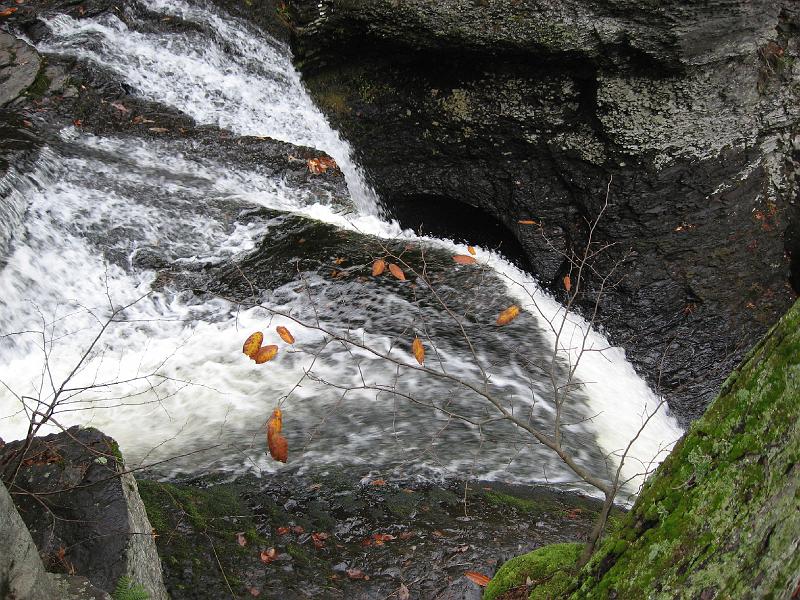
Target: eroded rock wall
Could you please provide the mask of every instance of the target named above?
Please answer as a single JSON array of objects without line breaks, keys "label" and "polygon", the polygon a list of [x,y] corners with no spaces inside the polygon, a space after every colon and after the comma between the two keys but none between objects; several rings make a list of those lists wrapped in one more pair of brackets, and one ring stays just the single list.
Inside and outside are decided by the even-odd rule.
[{"label": "eroded rock wall", "polygon": [[[451,198],[480,208],[512,230],[524,247],[531,268],[557,295],[569,266],[562,253],[579,252],[585,247],[590,223],[600,211],[610,182],[609,205],[595,233],[595,242],[612,247],[599,256],[582,305],[590,307],[600,291],[601,278],[623,260],[612,279],[620,284],[602,294],[599,319],[615,342],[624,345],[637,367],[668,394],[671,406],[685,422],[701,414],[721,382],[747,349],[792,303],[798,278],[796,158],[800,140],[800,15],[792,2],[725,0],[689,6],[682,2],[573,1],[363,0],[290,1],[297,62],[319,104],[354,145],[363,164],[390,211],[410,197]],[[517,221],[531,219],[538,225],[520,225]]]}]

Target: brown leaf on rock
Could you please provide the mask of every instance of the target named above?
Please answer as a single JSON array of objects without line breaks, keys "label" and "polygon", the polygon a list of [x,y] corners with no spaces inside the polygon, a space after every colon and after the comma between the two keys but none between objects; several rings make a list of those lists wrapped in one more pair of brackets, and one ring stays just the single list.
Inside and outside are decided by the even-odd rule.
[{"label": "brown leaf on rock", "polygon": [[337,164],[332,158],[326,157],[320,157],[306,160],[308,170],[313,174],[321,174],[332,168],[337,168]]},{"label": "brown leaf on rock", "polygon": [[467,255],[455,255],[451,258],[457,263],[463,265],[475,264],[477,262],[475,258],[471,256]]},{"label": "brown leaf on rock", "polygon": [[383,259],[378,259],[373,262],[372,269],[372,276],[379,276],[385,271],[386,267],[386,263]]},{"label": "brown leaf on rock", "polygon": [[276,560],[279,554],[277,550],[273,547],[267,549],[260,552],[260,559],[264,564],[268,564]]},{"label": "brown leaf on rock", "polygon": [[402,269],[397,265],[391,262],[388,266],[390,272],[393,276],[399,280],[404,281],[406,280],[405,274]]},{"label": "brown leaf on rock", "polygon": [[278,352],[278,345],[268,345],[260,348],[257,352],[253,358],[257,364],[262,364],[271,360],[274,359]]},{"label": "brown leaf on rock", "polygon": [[282,326],[277,326],[276,330],[281,339],[288,344],[295,344],[295,338],[289,331],[286,327]]},{"label": "brown leaf on rock", "polygon": [[267,428],[267,441],[269,452],[273,459],[282,462],[287,462],[288,456],[288,443],[285,437],[281,436],[282,424],[282,411],[276,407],[268,421]]},{"label": "brown leaf on rock", "polygon": [[415,337],[412,343],[412,352],[415,358],[420,365],[424,365],[425,354],[425,350],[422,341],[417,337]]},{"label": "brown leaf on rock", "polygon": [[375,486],[385,486],[387,482],[383,479],[375,479],[370,482],[370,485]]},{"label": "brown leaf on rock", "polygon": [[0,11],[0,17],[6,17],[10,16],[19,10],[15,7],[11,7],[6,9],[2,11]]},{"label": "brown leaf on rock", "polygon": [[316,549],[321,549],[325,547],[325,541],[329,537],[327,533],[321,532],[316,532],[311,534],[311,538]]},{"label": "brown leaf on rock", "polygon": [[279,527],[276,529],[276,533],[281,536],[288,534],[290,532],[290,528],[285,526],[283,527]]},{"label": "brown leaf on rock", "polygon": [[355,580],[368,580],[368,576],[366,576],[362,570],[354,568],[346,569],[346,573],[349,578]]},{"label": "brown leaf on rock", "polygon": [[567,292],[570,292],[572,287],[571,278],[569,274],[568,274],[564,276],[563,281],[564,286]]},{"label": "brown leaf on rock", "polygon": [[520,308],[516,305],[512,305],[501,312],[497,318],[496,323],[498,326],[502,326],[506,325],[515,319],[520,313]]},{"label": "brown leaf on rock", "polygon": [[467,248],[469,253],[472,255],[476,255],[476,251],[474,247],[472,246],[468,246]]},{"label": "brown leaf on rock", "polygon": [[480,573],[469,571],[465,572],[465,576],[480,587],[486,587],[490,581],[489,577]]},{"label": "brown leaf on rock", "polygon": [[242,352],[253,360],[261,347],[264,337],[263,332],[255,332],[248,337],[244,343]]}]

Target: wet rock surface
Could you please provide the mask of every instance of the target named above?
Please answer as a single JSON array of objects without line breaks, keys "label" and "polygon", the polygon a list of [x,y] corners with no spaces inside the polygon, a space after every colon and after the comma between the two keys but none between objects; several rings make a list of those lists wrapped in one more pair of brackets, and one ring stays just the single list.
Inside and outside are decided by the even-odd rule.
[{"label": "wet rock surface", "polygon": [[402,216],[408,198],[465,203],[479,208],[506,227],[520,241],[531,269],[558,295],[564,293],[561,280],[571,269],[563,254],[581,253],[608,191],[609,205],[592,236],[598,247],[610,247],[595,258],[580,299],[588,315],[599,296],[599,320],[615,343],[622,344],[639,370],[668,394],[670,405],[685,423],[701,414],[723,378],[750,345],[785,311],[795,296],[798,266],[797,233],[796,138],[800,134],[798,10],[791,2],[716,2],[701,6],[610,1],[472,3],[463,1],[360,2],[290,2],[297,62],[318,103],[354,146],[389,211]]},{"label": "wet rock surface", "polygon": [[246,475],[231,482],[207,477],[181,483],[140,482],[140,490],[158,535],[157,543],[164,568],[167,587],[172,599],[220,597],[313,598],[386,598],[406,585],[412,599],[480,599],[480,589],[463,575],[468,570],[490,575],[508,558],[547,543],[583,539],[600,504],[576,494],[482,483],[447,482],[436,485],[366,476],[360,480],[356,473],[332,470],[321,474],[294,475],[287,473],[261,478]]}]

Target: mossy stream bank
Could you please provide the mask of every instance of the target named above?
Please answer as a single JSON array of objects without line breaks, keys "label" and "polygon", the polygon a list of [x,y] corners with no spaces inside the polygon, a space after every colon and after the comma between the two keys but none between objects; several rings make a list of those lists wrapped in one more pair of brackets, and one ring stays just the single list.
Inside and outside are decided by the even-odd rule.
[{"label": "mossy stream bank", "polygon": [[583,539],[599,507],[596,501],[574,494],[485,483],[452,482],[439,484],[359,479],[355,473],[331,470],[324,474],[303,476],[275,475],[262,478],[246,476],[227,483],[210,476],[179,484],[140,480],[139,488],[157,537],[167,589],[173,599],[195,598],[251,597],[257,593],[262,598],[386,598],[398,592],[402,583],[408,587],[411,598],[481,598],[480,588],[463,576],[469,570],[492,576],[498,565],[517,554],[546,544]]},{"label": "mossy stream bank", "polygon": [[[718,599],[743,600],[753,598],[800,599],[800,304],[799,300],[727,379],[714,403],[661,465],[619,527],[609,534],[591,561],[572,584],[562,586],[559,594],[549,597],[641,599]],[[541,574],[515,570],[513,585],[542,579]],[[534,584],[520,597],[542,598]],[[525,559],[529,564],[553,549],[542,549]],[[489,589],[502,583],[507,590],[509,577],[498,576]],[[550,565],[550,578],[565,564],[563,552],[559,565]],[[503,569],[511,571],[516,562]]]}]

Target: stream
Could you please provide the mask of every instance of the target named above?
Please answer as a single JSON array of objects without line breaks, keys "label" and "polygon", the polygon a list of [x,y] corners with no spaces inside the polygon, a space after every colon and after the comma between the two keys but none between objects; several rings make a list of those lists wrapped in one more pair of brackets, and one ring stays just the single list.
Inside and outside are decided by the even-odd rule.
[{"label": "stream", "polygon": [[[660,401],[624,358],[626,354],[540,289],[535,280],[495,248],[474,242],[476,264],[456,265],[451,256],[470,254],[463,242],[417,234],[388,219],[348,146],[313,104],[291,62],[290,48],[248,23],[201,2],[135,0],[122,11],[80,19],[61,14],[45,17],[46,35],[35,44],[39,53],[63,60],[76,59],[116,81],[132,96],[176,110],[194,120],[200,132],[179,138],[142,127],[143,133],[86,131],[78,123],[63,128],[41,148],[30,166],[11,168],[0,182],[3,208],[0,263],[0,436],[7,440],[24,436],[28,422],[21,403],[48,402],[61,387],[63,401],[48,432],[77,423],[97,427],[118,441],[130,465],[158,463],[151,469],[166,477],[218,470],[234,474],[320,471],[332,466],[355,467],[367,477],[401,475],[424,480],[452,476],[528,484],[540,483],[587,490],[552,452],[497,416],[497,411],[475,390],[484,390],[512,413],[549,433],[554,417],[553,390],[575,375],[561,418],[566,422],[565,444],[588,470],[608,478],[618,465],[617,453],[625,448]],[[333,156],[346,181],[310,189],[258,159],[261,137],[313,148]],[[652,469],[682,432],[664,405],[638,438],[622,471],[633,494],[643,471]],[[291,455],[285,467],[265,454],[264,423],[280,401]],[[267,342],[281,345],[277,359],[258,366],[242,354],[242,343],[252,331],[264,331]],[[406,261],[407,281],[369,275],[373,261],[392,253]],[[410,346],[415,335],[426,341],[426,367],[447,377],[416,369]],[[499,312],[513,303],[523,307],[522,315],[504,328],[493,324]],[[282,344],[274,330],[282,324],[294,334],[295,345]],[[114,308],[128,305],[117,320],[99,333]],[[428,273],[435,295],[411,270]],[[356,341],[356,346],[332,342],[332,335]],[[201,132],[204,125],[228,133],[218,136]]]}]

